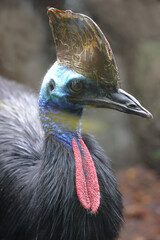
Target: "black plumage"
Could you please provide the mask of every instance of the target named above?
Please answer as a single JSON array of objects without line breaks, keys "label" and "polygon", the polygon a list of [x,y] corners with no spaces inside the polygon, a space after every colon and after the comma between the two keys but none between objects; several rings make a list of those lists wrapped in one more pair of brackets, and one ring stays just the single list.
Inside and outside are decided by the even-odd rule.
[{"label": "black plumage", "polygon": [[148,118],[152,118],[151,114],[131,95],[119,88],[119,82],[118,71],[110,45],[98,26],[89,18],[84,15],[74,13],[70,11],[62,11],[52,8],[48,10],[49,19],[57,49],[57,60],[45,75],[40,92],[38,105],[38,96],[30,89],[15,82],[0,78],[0,239],[9,240],[115,240],[118,236],[122,220],[122,200],[115,177],[112,172],[109,161],[101,147],[97,143],[93,136],[86,134],[81,134],[81,126],[80,121],[83,110],[89,106],[111,108],[124,112]]},{"label": "black plumage", "polygon": [[91,153],[97,171],[101,192],[101,206],[96,214],[89,214],[81,205],[78,200],[75,188],[74,171],[74,161],[73,152],[57,140],[53,135],[45,138],[38,115],[38,98],[31,90],[17,83],[0,78],[0,83],[0,185],[0,239],[11,240],[18,240],[23,239],[30,240],[34,239],[77,240],[111,240],[116,238],[122,221],[122,207],[121,196],[117,188],[117,182],[111,170],[109,161],[101,148],[93,137],[87,134],[83,135],[83,139]]}]

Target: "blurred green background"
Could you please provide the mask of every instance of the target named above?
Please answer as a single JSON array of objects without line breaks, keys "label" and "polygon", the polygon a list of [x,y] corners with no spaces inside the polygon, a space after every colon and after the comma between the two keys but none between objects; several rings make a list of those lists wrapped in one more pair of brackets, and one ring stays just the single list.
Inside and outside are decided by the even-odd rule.
[{"label": "blurred green background", "polygon": [[160,0],[66,0],[0,0],[0,75],[27,84],[33,88],[38,92],[43,78],[48,68],[52,65],[55,60],[55,50],[46,12],[46,8],[49,6],[61,9],[69,9],[89,15],[100,27],[105,34],[110,43],[119,68],[121,80],[121,87],[136,97],[142,104],[146,108],[153,114],[154,120],[147,120],[139,117],[127,115],[113,110],[99,109],[90,109],[85,112],[85,119],[87,118],[89,123],[93,121],[92,127],[89,127],[89,131],[94,133],[112,161],[114,166],[118,168],[141,163],[154,169],[160,174],[160,71]]}]

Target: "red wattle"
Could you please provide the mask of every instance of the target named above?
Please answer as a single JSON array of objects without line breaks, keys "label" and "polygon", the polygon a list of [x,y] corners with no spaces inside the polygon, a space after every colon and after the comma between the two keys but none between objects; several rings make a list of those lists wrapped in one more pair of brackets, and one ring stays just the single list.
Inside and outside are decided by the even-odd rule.
[{"label": "red wattle", "polygon": [[77,143],[75,139],[72,139],[72,143],[75,160],[75,166],[76,184],[77,194],[80,201],[83,207],[87,209],[91,208],[92,212],[92,213],[96,213],[100,204],[100,193],[98,180],[96,171],[93,160],[87,147],[83,141],[81,137],[79,137],[80,145],[81,146],[82,156]]},{"label": "red wattle", "polygon": [[91,207],[90,200],[88,194],[85,178],[83,170],[82,163],[81,154],[77,143],[75,139],[72,139],[72,144],[74,153],[75,161],[75,168],[76,184],[76,188],[78,197],[81,203],[84,208],[89,209]]},{"label": "red wattle", "polygon": [[81,137],[80,138],[80,142],[82,150],[83,155],[82,156],[82,161],[84,172],[86,173],[86,177],[85,177],[88,193],[91,204],[91,209],[93,213],[96,213],[100,204],[100,192],[98,180],[96,171],[93,160],[87,147],[83,141]]}]

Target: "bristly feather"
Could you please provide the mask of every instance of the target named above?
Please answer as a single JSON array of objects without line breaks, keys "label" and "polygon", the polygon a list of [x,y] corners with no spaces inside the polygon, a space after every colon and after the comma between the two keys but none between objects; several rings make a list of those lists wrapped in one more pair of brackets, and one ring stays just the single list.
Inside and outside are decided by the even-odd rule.
[{"label": "bristly feather", "polygon": [[38,98],[30,91],[24,87],[16,83],[0,79],[0,170],[0,234],[0,239],[9,240],[45,240],[43,239],[52,240],[112,240],[116,239],[122,220],[122,203],[116,180],[111,170],[109,161],[100,147],[93,137],[89,135],[82,135],[83,139],[90,152],[96,168],[100,187],[101,197],[101,203],[97,213],[95,215],[91,214],[82,207],[77,197],[75,186],[75,171],[73,151],[58,141],[53,135],[49,136],[45,139],[39,118],[38,111]]}]

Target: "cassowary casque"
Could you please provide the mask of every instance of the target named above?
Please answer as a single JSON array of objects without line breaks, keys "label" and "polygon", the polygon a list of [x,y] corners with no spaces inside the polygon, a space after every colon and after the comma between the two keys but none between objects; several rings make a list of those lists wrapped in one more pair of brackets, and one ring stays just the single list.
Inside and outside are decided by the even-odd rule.
[{"label": "cassowary casque", "polygon": [[113,240],[117,238],[122,221],[122,201],[115,177],[112,172],[108,158],[93,136],[81,133],[81,118],[84,108],[95,107],[110,108],[148,118],[153,117],[135,98],[119,88],[119,78],[118,71],[110,45],[97,25],[87,16],[69,11],[61,11],[50,7],[48,11],[49,20],[55,42],[57,53],[57,60],[49,70],[44,77],[39,96],[39,103],[37,97],[30,89],[17,83],[0,78],[0,202],[0,239],[7,240],[105,240]]}]

